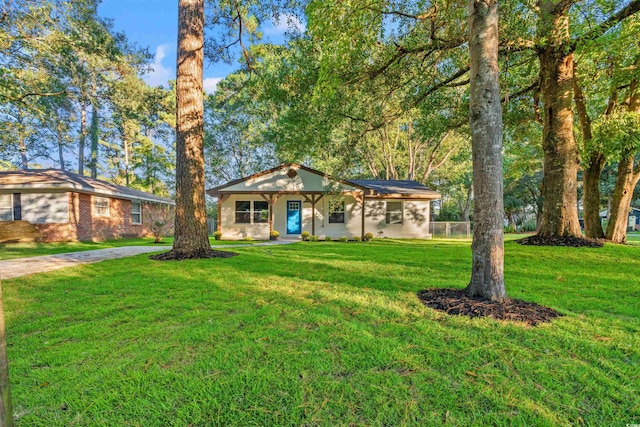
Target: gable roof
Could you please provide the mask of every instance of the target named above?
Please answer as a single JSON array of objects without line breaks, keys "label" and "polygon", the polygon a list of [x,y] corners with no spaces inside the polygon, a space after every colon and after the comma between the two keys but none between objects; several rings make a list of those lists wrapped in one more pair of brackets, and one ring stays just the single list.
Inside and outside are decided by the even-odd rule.
[{"label": "gable roof", "polygon": [[[339,183],[343,184],[361,191],[369,197],[409,198],[432,199],[439,199],[441,195],[416,181],[406,180],[368,180],[338,179],[322,172],[305,166],[293,163],[284,163],[278,166],[243,178],[237,179],[213,188],[207,190],[206,193],[212,196],[217,196],[221,194],[240,193],[244,192],[230,188],[246,182],[252,180],[290,168],[302,170]],[[287,191],[282,191],[282,193],[287,193]]]},{"label": "gable roof", "polygon": [[29,169],[24,170],[0,171],[0,192],[17,192],[26,190],[31,191],[71,191],[127,199],[169,204],[176,204],[173,200],[123,186],[77,174],[72,172],[55,169]]},{"label": "gable roof", "polygon": [[206,193],[212,196],[215,196],[221,193],[224,193],[227,188],[252,180],[286,169],[291,169],[302,170],[318,176],[324,178],[362,190],[366,190],[366,188],[352,182],[332,177],[329,175],[317,170],[301,165],[294,163],[283,163],[273,168],[253,174],[249,176],[234,180],[210,189],[206,190]]}]

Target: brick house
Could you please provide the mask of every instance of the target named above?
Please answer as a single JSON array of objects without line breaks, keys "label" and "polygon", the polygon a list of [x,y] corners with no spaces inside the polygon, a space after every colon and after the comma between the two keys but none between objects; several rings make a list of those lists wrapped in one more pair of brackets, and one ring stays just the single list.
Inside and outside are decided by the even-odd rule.
[{"label": "brick house", "polygon": [[32,170],[0,171],[0,228],[7,221],[27,221],[35,226],[42,234],[37,240],[46,242],[67,241],[105,240],[123,237],[143,237],[151,235],[150,221],[168,206],[172,209],[175,204],[173,200],[70,172],[54,169]]}]

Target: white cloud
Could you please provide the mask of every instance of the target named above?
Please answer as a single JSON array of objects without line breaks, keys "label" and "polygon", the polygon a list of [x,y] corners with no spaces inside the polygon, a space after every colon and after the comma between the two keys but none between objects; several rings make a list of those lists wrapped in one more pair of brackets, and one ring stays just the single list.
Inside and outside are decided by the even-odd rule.
[{"label": "white cloud", "polygon": [[205,78],[203,81],[203,88],[205,93],[208,94],[212,94],[216,91],[217,87],[217,84],[224,78],[218,77],[215,77],[211,78]]},{"label": "white cloud", "polygon": [[283,35],[285,32],[293,30],[301,33],[305,32],[306,28],[305,24],[299,20],[296,16],[289,14],[282,14],[277,17],[273,22],[272,20],[271,26],[264,29],[264,33],[267,35]]},{"label": "white cloud", "polygon": [[165,67],[162,63],[163,59],[166,57],[167,51],[172,46],[168,44],[163,44],[158,46],[157,45],[154,62],[151,67],[151,71],[142,75],[142,79],[148,84],[152,86],[168,86],[168,81],[175,78],[175,74],[173,69],[169,67]]}]

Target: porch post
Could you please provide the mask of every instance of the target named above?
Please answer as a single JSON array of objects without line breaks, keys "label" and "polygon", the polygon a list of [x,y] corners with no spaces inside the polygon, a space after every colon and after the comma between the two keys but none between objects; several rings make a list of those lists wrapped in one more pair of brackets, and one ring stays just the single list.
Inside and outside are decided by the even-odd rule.
[{"label": "porch post", "polygon": [[315,206],[317,202],[321,200],[323,196],[322,194],[311,194],[310,197],[306,194],[302,194],[302,195],[306,202],[310,203],[312,208],[312,230],[311,234],[315,236]]},{"label": "porch post", "polygon": [[229,195],[218,194],[218,200],[217,213],[218,211],[217,231],[223,232],[222,231],[222,205],[229,197]]},{"label": "porch post", "polygon": [[363,191],[362,196],[362,207],[361,226],[361,237],[364,241],[365,233],[365,196]]},{"label": "porch post", "polygon": [[277,200],[278,196],[278,195],[274,194],[270,194],[267,196],[263,194],[259,195],[266,201],[267,201],[269,208],[269,221],[268,219],[269,227],[269,233],[270,235],[273,230],[273,206]]}]

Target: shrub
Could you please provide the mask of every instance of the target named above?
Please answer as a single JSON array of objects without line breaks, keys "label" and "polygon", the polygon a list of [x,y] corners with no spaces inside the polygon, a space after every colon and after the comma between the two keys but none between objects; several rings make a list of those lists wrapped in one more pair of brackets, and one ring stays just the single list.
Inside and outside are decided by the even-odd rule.
[{"label": "shrub", "polygon": [[301,233],[301,237],[303,241],[309,241],[311,236],[309,232],[308,231],[304,231]]},{"label": "shrub", "polygon": [[325,241],[332,241],[332,238],[329,236],[325,236]]},{"label": "shrub", "polygon": [[274,230],[273,229],[270,233],[270,240],[277,240],[280,234],[278,231]]},{"label": "shrub", "polygon": [[363,239],[359,236],[356,236],[352,239],[356,242],[361,242],[362,240]]},{"label": "shrub", "polygon": [[318,236],[314,235],[310,235],[309,237],[309,241],[316,242],[319,240]]},{"label": "shrub", "polygon": [[221,240],[222,234],[222,232],[220,231],[215,231],[213,234],[214,239],[217,240]]},{"label": "shrub", "polygon": [[246,241],[251,241],[254,239],[250,236],[246,236],[241,240]]},{"label": "shrub", "polygon": [[341,236],[338,240],[341,242],[347,242],[348,240],[349,239],[345,236]]},{"label": "shrub", "polygon": [[367,242],[371,241],[375,238],[374,237],[373,233],[369,232],[364,235],[364,239],[363,240]]},{"label": "shrub", "polygon": [[526,232],[535,232],[537,228],[537,224],[535,220],[529,220],[527,221],[526,221],[522,224],[521,231]]},{"label": "shrub", "polygon": [[516,226],[513,224],[505,227],[504,228],[504,233],[516,233]]}]

